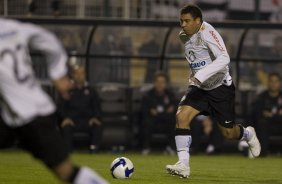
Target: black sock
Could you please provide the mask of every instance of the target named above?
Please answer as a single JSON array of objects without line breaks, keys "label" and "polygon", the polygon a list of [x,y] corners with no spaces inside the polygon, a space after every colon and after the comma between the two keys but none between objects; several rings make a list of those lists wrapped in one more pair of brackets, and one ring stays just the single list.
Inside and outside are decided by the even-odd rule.
[{"label": "black sock", "polygon": [[188,129],[176,128],[175,131],[175,136],[180,135],[191,135],[191,133],[190,129]]}]

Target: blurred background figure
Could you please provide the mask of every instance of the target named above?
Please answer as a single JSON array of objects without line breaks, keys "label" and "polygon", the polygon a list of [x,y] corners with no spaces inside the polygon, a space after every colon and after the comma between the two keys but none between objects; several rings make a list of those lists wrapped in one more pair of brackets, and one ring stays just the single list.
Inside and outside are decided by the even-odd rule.
[{"label": "blurred background figure", "polygon": [[282,103],[281,80],[281,76],[277,73],[270,73],[268,77],[268,89],[260,94],[254,102],[252,115],[255,128],[256,128],[259,141],[260,139],[262,149],[261,156],[267,156],[269,149],[269,136],[282,135]]},{"label": "blurred background figure", "polygon": [[192,121],[191,127],[193,139],[191,152],[192,154],[196,154],[204,149],[205,153],[211,155],[220,153],[223,143],[224,139],[217,125],[210,117],[201,115],[197,117]]},{"label": "blurred background figure", "polygon": [[278,0],[272,0],[272,2],[274,6],[274,8],[270,16],[269,20],[272,22],[282,22],[282,2]]},{"label": "blurred background figure", "polygon": [[59,16],[60,14],[60,0],[52,0],[51,4],[50,8],[51,7],[52,12],[53,16]]},{"label": "blurred background figure", "polygon": [[28,16],[32,16],[36,11],[37,9],[37,5],[35,0],[29,0],[28,5]]},{"label": "blurred background figure", "polygon": [[[148,55],[150,56],[158,54],[160,49],[160,43],[159,45],[157,38],[158,40],[158,36],[159,35],[155,34],[151,36],[150,36],[146,42],[139,48],[139,54],[142,55]],[[156,70],[158,65],[158,61],[155,59],[148,59],[146,70],[146,74],[145,77],[144,82],[147,83],[151,82],[154,78],[154,73]]]},{"label": "blurred background figure", "polygon": [[[42,9],[42,2],[38,0],[28,0],[28,16],[37,15],[41,13],[40,10],[40,6]],[[50,4],[49,3],[49,7],[53,16],[55,16],[55,17],[60,15],[60,4],[61,4],[60,0],[52,0]]]},{"label": "blurred background figure", "polygon": [[282,58],[282,51],[281,53],[282,47],[282,36],[277,36],[274,40],[274,44],[271,50],[271,54],[273,58]]},{"label": "blurred background figure", "polygon": [[85,132],[89,134],[89,149],[90,153],[95,153],[99,150],[101,140],[102,132],[102,123],[100,117],[100,101],[98,95],[94,89],[88,85],[88,82],[86,81],[85,68],[81,66],[74,66],[72,70],[71,76],[73,81],[72,88],[69,93],[70,97],[69,99],[60,99],[59,112],[62,119],[60,126],[62,130],[62,133],[67,143],[69,150],[72,150],[72,146],[73,136],[75,132]]},{"label": "blurred background figure", "polygon": [[152,135],[155,133],[160,133],[165,134],[168,138],[168,144],[165,149],[168,154],[173,155],[175,154],[174,136],[175,117],[176,105],[176,100],[174,95],[172,91],[168,89],[168,83],[169,81],[167,75],[163,73],[156,73],[154,77],[154,87],[149,91],[145,95],[142,101],[143,117],[142,129],[143,133],[143,147],[142,154],[145,155],[149,154],[151,150]]},{"label": "blurred background figure", "polygon": [[[90,64],[94,69],[94,71],[90,73],[91,83],[114,82],[118,83],[129,84],[130,59],[124,58],[115,57],[113,58],[95,58]],[[103,30],[103,32],[100,32],[97,40],[93,39],[93,43],[92,52],[98,55],[100,54],[105,55],[131,55],[133,51],[132,50],[132,42],[130,37],[121,35],[117,32],[107,30]]]}]

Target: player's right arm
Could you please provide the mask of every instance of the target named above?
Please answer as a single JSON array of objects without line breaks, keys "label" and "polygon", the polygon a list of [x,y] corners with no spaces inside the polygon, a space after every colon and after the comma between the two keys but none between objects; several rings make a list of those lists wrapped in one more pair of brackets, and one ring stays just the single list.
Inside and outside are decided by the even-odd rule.
[{"label": "player's right arm", "polygon": [[212,29],[206,30],[205,29],[205,34],[203,34],[203,39],[206,44],[211,51],[215,58],[212,63],[197,72],[194,77],[195,82],[202,83],[225,67],[230,63],[230,58],[228,54],[223,40],[219,33],[213,28]]},{"label": "player's right arm", "polygon": [[63,96],[63,97],[67,97],[67,93],[71,86],[69,78],[67,76],[67,68],[66,64],[67,60],[67,56],[65,51],[55,35],[48,31],[40,27],[30,24],[24,24],[23,28],[25,32],[28,36],[28,42],[31,49],[39,51],[45,55],[47,59],[48,69],[48,73],[56,88]]}]

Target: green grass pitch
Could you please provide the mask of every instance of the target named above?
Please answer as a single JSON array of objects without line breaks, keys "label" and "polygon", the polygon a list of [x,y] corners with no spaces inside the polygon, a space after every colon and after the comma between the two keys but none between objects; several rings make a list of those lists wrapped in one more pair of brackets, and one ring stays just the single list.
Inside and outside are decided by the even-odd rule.
[{"label": "green grass pitch", "polygon": [[[180,179],[180,177],[168,175],[164,169],[165,165],[173,163],[177,160],[176,156],[174,157],[155,154],[148,156],[143,156],[139,154],[126,154],[122,155],[104,154],[91,155],[84,153],[75,153],[71,156],[75,163],[82,165],[86,165],[94,169],[103,176],[111,183],[116,184],[124,184],[128,183],[137,184],[179,184],[183,183],[196,184],[278,184],[282,184],[282,157],[273,157],[253,159],[246,158],[239,155],[217,156],[208,156],[202,155],[192,156],[191,161],[191,175],[189,179]],[[33,160],[29,155],[23,152],[9,151],[0,152],[0,184],[57,184],[59,183],[55,178],[43,165],[38,162]],[[131,179],[121,180],[113,179],[110,174],[109,167],[110,163],[118,156],[125,156],[132,160],[135,167],[135,171]]]}]

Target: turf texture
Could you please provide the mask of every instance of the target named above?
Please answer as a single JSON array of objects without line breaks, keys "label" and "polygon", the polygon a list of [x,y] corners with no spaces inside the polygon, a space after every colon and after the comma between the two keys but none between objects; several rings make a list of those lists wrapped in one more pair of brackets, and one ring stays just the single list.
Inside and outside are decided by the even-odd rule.
[{"label": "turf texture", "polygon": [[[189,179],[181,179],[178,177],[167,174],[164,168],[166,164],[171,164],[177,161],[176,156],[172,157],[159,154],[155,154],[147,156],[143,156],[137,153],[117,155],[107,153],[94,155],[90,155],[86,153],[74,153],[72,156],[72,160],[79,165],[86,165],[94,169],[111,183],[116,184],[124,184],[128,183],[137,184],[179,184],[183,183],[196,184],[276,184],[282,184],[282,156],[271,156],[266,158],[250,159],[237,155],[225,155],[213,156],[197,155],[191,157],[191,175]],[[18,151],[2,151],[0,154],[0,184],[59,184],[55,177],[39,162],[32,159],[32,157],[24,152]],[[132,160],[135,168],[135,171],[132,178],[124,180],[113,179],[110,174],[109,168],[112,161],[119,156],[125,156]]]}]

